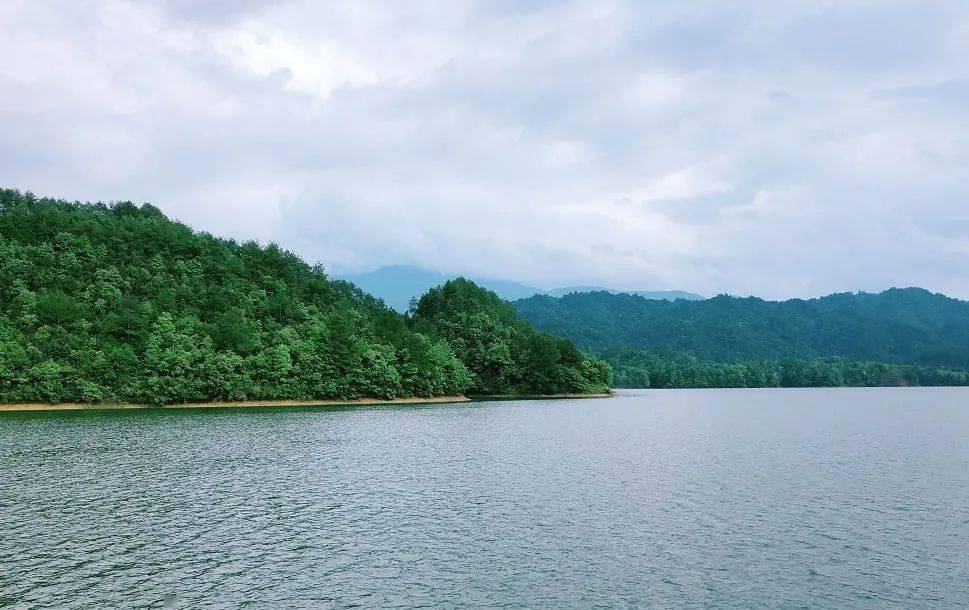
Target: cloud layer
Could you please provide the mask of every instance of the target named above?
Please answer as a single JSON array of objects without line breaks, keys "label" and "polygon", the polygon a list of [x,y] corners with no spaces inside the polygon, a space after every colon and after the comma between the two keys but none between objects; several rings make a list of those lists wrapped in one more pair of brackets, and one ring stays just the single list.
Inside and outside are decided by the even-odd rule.
[{"label": "cloud layer", "polygon": [[605,284],[628,289],[676,289],[783,297],[914,284],[969,299],[969,7],[964,2],[818,1],[759,3],[729,9],[716,2],[293,2],[95,1],[64,3],[13,0],[0,5],[0,177],[1,184],[74,199],[151,201],[173,216],[213,233],[276,242],[339,273],[401,263],[542,284]]}]

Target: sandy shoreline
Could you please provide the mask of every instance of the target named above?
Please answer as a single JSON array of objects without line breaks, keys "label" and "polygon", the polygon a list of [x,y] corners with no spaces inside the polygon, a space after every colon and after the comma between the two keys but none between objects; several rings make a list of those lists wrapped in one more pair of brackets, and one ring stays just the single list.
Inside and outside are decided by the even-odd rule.
[{"label": "sandy shoreline", "polygon": [[260,408],[285,407],[363,406],[458,403],[471,401],[465,395],[426,398],[399,398],[390,400],[366,398],[342,400],[316,400],[308,401],[286,400],[264,401],[241,401],[169,404],[165,405],[131,404],[49,403],[14,403],[0,404],[0,412],[59,411],[67,411],[133,409],[194,409],[217,408]]},{"label": "sandy shoreline", "polygon": [[510,394],[488,395],[470,395],[470,399],[474,401],[499,400],[544,400],[567,399],[577,399],[608,398],[614,396],[614,392],[604,392],[602,393],[588,393],[584,394],[578,393],[547,394],[541,395],[516,395]]},{"label": "sandy shoreline", "polygon": [[462,395],[425,398],[420,397],[389,399],[380,399],[366,398],[342,400],[313,400],[309,401],[287,400],[263,401],[240,401],[193,403],[178,403],[163,405],[140,404],[42,403],[10,403],[0,404],[0,412],[71,411],[124,410],[149,409],[197,409],[293,407],[368,406],[461,403],[475,401],[500,400],[547,400],[577,398],[604,398],[612,396],[612,392],[591,394],[518,395],[474,395],[470,397]]}]

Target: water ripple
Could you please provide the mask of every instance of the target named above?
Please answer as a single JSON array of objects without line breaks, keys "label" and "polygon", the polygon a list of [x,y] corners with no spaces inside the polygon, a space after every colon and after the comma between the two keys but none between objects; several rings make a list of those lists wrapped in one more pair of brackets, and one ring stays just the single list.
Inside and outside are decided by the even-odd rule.
[{"label": "water ripple", "polygon": [[498,403],[354,411],[304,410],[35,414],[0,417],[0,607],[161,607],[188,608],[634,606],[956,607],[969,605],[969,394],[955,389],[680,391],[628,392],[614,400]]}]

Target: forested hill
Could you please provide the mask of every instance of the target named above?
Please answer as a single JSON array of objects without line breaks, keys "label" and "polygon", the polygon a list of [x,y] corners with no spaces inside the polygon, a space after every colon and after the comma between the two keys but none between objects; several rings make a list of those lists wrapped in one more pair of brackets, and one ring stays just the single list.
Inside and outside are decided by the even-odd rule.
[{"label": "forested hill", "polygon": [[[0,190],[0,402],[65,401],[164,403],[222,400],[305,399],[450,395],[478,389],[481,364],[497,364],[489,360],[469,360],[472,371],[456,356],[477,357],[449,328],[440,333],[434,321],[460,318],[461,312],[441,311],[431,320],[403,316],[349,283],[329,280],[322,270],[277,247],[218,239],[172,221],[151,205],[73,203],[36,197],[13,190]],[[493,320],[479,311],[475,314],[489,330],[475,348],[514,365],[514,376],[502,374],[486,391],[546,393],[595,389],[604,385],[602,378],[590,378],[580,366],[593,361],[564,348],[572,342],[561,341],[560,355],[550,361],[532,357],[530,337],[546,337],[518,319]],[[489,344],[491,337],[506,335],[528,338]],[[605,364],[592,372],[609,376]]]},{"label": "forested hill", "polygon": [[655,301],[629,295],[600,292],[567,295],[557,299],[538,295],[512,303],[517,311],[539,329],[573,339],[579,347],[598,353],[619,349],[644,348],[684,352],[717,362],[733,362],[795,358],[830,357],[898,363],[917,363],[969,368],[969,303],[916,288],[891,289],[879,294],[837,294],[810,300],[766,301],[761,299],[721,296],[701,301]]},{"label": "forested hill", "polygon": [[502,300],[493,292],[482,289],[467,279],[459,278],[431,290],[419,300],[413,312],[416,330],[443,337],[470,371],[473,391],[484,394],[503,394],[511,388],[517,393],[541,394],[548,388],[560,393],[608,391],[612,380],[609,364],[581,353],[570,340],[537,331],[517,314],[508,302]]}]

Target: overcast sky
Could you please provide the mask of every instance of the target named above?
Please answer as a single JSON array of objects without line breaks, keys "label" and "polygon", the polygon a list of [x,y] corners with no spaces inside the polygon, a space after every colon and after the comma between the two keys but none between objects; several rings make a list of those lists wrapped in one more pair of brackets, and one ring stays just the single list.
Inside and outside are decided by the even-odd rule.
[{"label": "overcast sky", "polygon": [[590,283],[630,289],[677,289],[781,298],[915,285],[969,299],[969,1],[626,2],[604,1],[281,2],[172,0],[165,2],[3,0],[0,4],[0,185],[71,199],[147,201],[194,227],[220,235],[276,242],[335,273],[360,271],[387,264],[414,264],[454,272],[503,277],[546,287]]}]

